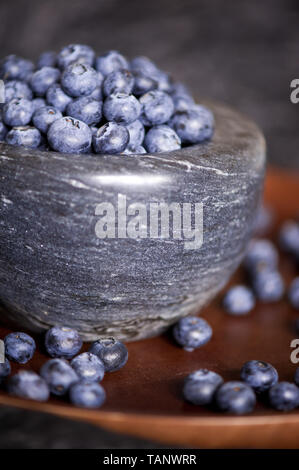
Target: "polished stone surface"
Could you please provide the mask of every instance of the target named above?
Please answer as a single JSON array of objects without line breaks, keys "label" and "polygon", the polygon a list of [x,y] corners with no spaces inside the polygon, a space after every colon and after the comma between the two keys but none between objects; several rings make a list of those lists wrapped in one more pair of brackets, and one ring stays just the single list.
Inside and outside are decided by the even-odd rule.
[{"label": "polished stone surface", "polygon": [[[197,311],[221,289],[240,262],[251,231],[252,220],[259,198],[264,174],[265,156],[264,139],[255,125],[245,117],[225,106],[210,104],[217,120],[215,135],[210,143],[191,147],[167,154],[134,156],[80,156],[41,152],[0,145],[0,298],[5,311],[21,326],[36,330],[43,330],[54,324],[65,324],[78,328],[85,339],[91,340],[103,335],[114,335],[125,340],[133,340],[157,334],[182,316]],[[203,245],[198,249],[184,249],[184,240],[171,238],[167,239],[97,238],[95,228],[99,217],[95,213],[98,203],[109,202],[116,208],[119,195],[126,196],[127,204],[156,202],[203,203]]]}]

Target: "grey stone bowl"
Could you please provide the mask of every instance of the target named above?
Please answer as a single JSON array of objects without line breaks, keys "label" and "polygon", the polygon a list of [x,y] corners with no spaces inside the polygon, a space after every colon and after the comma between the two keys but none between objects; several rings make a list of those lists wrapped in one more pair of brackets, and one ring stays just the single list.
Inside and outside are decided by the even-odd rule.
[{"label": "grey stone bowl", "polygon": [[[3,315],[22,327],[37,331],[44,330],[55,324],[67,325],[78,329],[85,340],[93,340],[101,336],[112,335],[129,341],[156,335],[183,316],[197,312],[223,287],[239,264],[251,233],[254,216],[261,193],[265,166],[265,147],[264,138],[254,123],[239,113],[223,105],[207,103],[215,113],[216,127],[214,136],[211,142],[186,148],[166,154],[133,156],[116,156],[68,155],[14,147],[0,143],[0,298]],[[151,232],[150,204],[178,203],[183,214],[183,206],[198,210],[198,220],[191,216],[193,226],[200,235],[200,207],[203,208],[202,245],[198,236],[197,247],[188,248],[182,233],[171,219],[169,235],[155,237]],[[146,208],[146,219],[142,219],[139,229],[149,220],[142,238],[132,238],[135,232],[128,228],[127,238],[122,231],[125,224],[129,224],[133,216],[129,216],[118,223],[113,239],[113,209],[117,219],[122,213],[117,205],[125,200],[127,206],[133,215],[139,204]],[[105,215],[109,217],[107,225],[100,230]],[[108,229],[107,238],[100,238],[104,228]]]}]

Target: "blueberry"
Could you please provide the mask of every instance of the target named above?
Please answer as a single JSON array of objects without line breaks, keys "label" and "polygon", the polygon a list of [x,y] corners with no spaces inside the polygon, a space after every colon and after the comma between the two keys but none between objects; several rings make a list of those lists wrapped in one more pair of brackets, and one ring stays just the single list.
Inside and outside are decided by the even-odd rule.
[{"label": "blueberry", "polygon": [[143,95],[149,92],[158,88],[158,81],[153,78],[140,72],[138,72],[134,74],[134,84],[133,91],[134,95],[139,96]]},{"label": "blueberry", "polygon": [[48,105],[52,106],[59,110],[59,111],[64,112],[67,106],[72,100],[72,98],[65,93],[62,89],[60,85],[56,84],[52,84],[54,85],[50,86],[47,92],[46,97]]},{"label": "blueberry", "polygon": [[49,127],[52,123],[58,119],[62,118],[62,113],[58,110],[53,107],[47,106],[44,107],[40,107],[33,115],[32,119],[34,126],[42,132],[46,134],[49,128]]},{"label": "blueberry", "polygon": [[3,59],[0,65],[0,78],[7,80],[14,80],[12,79],[25,80],[26,82],[31,75],[34,69],[34,64],[30,61],[19,57],[15,55],[9,55]]},{"label": "blueberry", "polygon": [[48,353],[51,357],[59,357],[69,359],[76,355],[80,350],[82,346],[82,341],[78,332],[71,328],[63,326],[55,326],[47,331],[45,338],[45,346]]},{"label": "blueberry", "polygon": [[212,371],[205,369],[199,369],[198,371],[194,372],[187,377],[184,384],[183,391],[183,395],[186,401],[188,401],[195,405],[207,405],[212,403],[215,393],[217,389],[223,382],[222,377],[218,374]]},{"label": "blueberry", "polygon": [[98,408],[102,406],[105,401],[106,397],[105,391],[102,386],[95,382],[90,383],[88,382],[80,382],[73,385],[70,390],[70,400],[72,404],[79,407],[88,408]]},{"label": "blueberry", "polygon": [[63,47],[57,56],[57,63],[59,67],[63,69],[75,62],[88,65],[93,66],[95,58],[95,54],[92,48],[86,45],[76,44],[72,44],[65,47]]},{"label": "blueberry", "polygon": [[145,125],[158,125],[166,123],[172,115],[174,110],[174,104],[172,99],[167,93],[158,90],[154,90],[149,92],[145,94],[140,98],[140,102],[142,107],[142,111],[141,118]]},{"label": "blueberry", "polygon": [[264,269],[256,273],[255,274],[252,280],[253,289],[258,299],[264,302],[274,302],[279,300],[283,297],[284,291],[284,282],[279,272],[278,271],[274,271],[268,268],[264,268]]},{"label": "blueberry", "polygon": [[252,388],[242,382],[236,381],[231,381],[225,383],[218,388],[216,392],[215,397],[216,403],[219,409],[223,411],[235,414],[243,414],[252,412],[255,406],[256,402],[256,397],[254,392]]},{"label": "blueberry", "polygon": [[141,121],[137,119],[138,120],[134,121],[128,125],[127,124],[127,129],[129,132],[129,145],[133,146],[134,147],[142,145],[143,139],[144,141],[145,132],[144,127]]},{"label": "blueberry", "polygon": [[194,101],[192,97],[188,95],[181,96],[177,95],[179,96],[174,95],[173,98],[175,112],[183,112],[187,111],[195,105]]},{"label": "blueberry", "polygon": [[194,106],[190,109],[185,111],[180,112],[176,112],[170,122],[170,124],[184,143],[193,144],[200,143],[212,137],[214,126],[214,118],[212,112],[203,106]]},{"label": "blueberry", "polygon": [[60,77],[60,72],[57,68],[45,66],[33,73],[33,74],[30,80],[30,84],[33,91],[37,96],[44,96],[51,85],[52,85],[58,81]]},{"label": "blueberry", "polygon": [[81,121],[73,119],[72,117],[66,116],[53,122],[49,128],[47,135],[49,144],[53,150],[65,153],[89,153],[91,146],[92,134],[87,124]]},{"label": "blueberry", "polygon": [[13,127],[16,126],[23,126],[27,125],[30,121],[33,113],[33,107],[32,102],[24,98],[14,98],[8,103],[4,105],[3,110],[3,119],[6,124]]},{"label": "blueberry", "polygon": [[145,154],[147,153],[144,147],[140,145],[136,146],[135,147],[129,144],[126,149],[122,152],[122,154],[129,155],[135,154],[136,155],[141,154]]},{"label": "blueberry", "polygon": [[32,100],[33,96],[32,90],[30,88],[27,83],[22,81],[16,80],[12,80],[5,83],[5,102],[7,103],[13,99],[14,98],[24,98],[28,100]]},{"label": "blueberry", "polygon": [[85,352],[75,357],[71,362],[71,365],[76,372],[79,377],[81,381],[94,382],[98,382],[102,380],[104,376],[105,370],[103,362],[96,355],[89,352]]},{"label": "blueberry", "polygon": [[34,127],[26,126],[20,126],[18,127],[14,127],[7,133],[6,138],[6,143],[16,146],[22,146],[30,148],[36,148],[40,146],[41,140],[41,135],[38,129]]},{"label": "blueberry", "polygon": [[97,86],[92,93],[88,95],[88,97],[92,98],[97,101],[102,101],[103,99],[102,87],[101,86]]},{"label": "blueberry", "polygon": [[38,109],[42,107],[48,106],[47,105],[45,99],[41,98],[36,98],[32,100],[32,103],[34,112]]},{"label": "blueberry", "polygon": [[66,109],[66,113],[74,118],[84,122],[88,125],[93,125],[97,124],[101,121],[102,115],[102,102],[98,101],[93,98],[89,96],[84,96],[74,100],[68,105]]},{"label": "blueberry", "polygon": [[11,372],[11,367],[9,362],[7,358],[6,357],[3,363],[0,362],[0,382],[1,384],[2,380],[9,376]]},{"label": "blueberry", "polygon": [[47,401],[49,397],[49,388],[46,382],[39,375],[32,371],[22,370],[16,374],[9,378],[7,386],[8,393],[17,397],[29,399],[37,401]]},{"label": "blueberry", "polygon": [[64,91],[69,95],[73,97],[78,97],[88,95],[94,91],[98,85],[98,79],[97,72],[93,68],[86,64],[75,63],[69,65],[63,72],[61,78],[61,85]]},{"label": "blueberry", "polygon": [[276,369],[270,364],[266,362],[256,360],[252,360],[247,362],[242,366],[241,373],[241,378],[245,383],[251,387],[258,393],[264,392],[274,385],[278,382],[278,374]]},{"label": "blueberry", "polygon": [[181,148],[181,141],[180,139],[173,129],[166,125],[156,126],[151,128],[147,133],[144,141],[145,147],[148,152],[155,153],[167,152],[175,150]]},{"label": "blueberry", "polygon": [[117,93],[107,97],[104,102],[103,108],[103,112],[105,117],[108,121],[113,121],[127,125],[139,118],[141,109],[141,105],[135,96],[124,93]]},{"label": "blueberry", "polygon": [[101,154],[118,154],[124,151],[129,141],[129,133],[126,127],[113,122],[107,122],[104,126],[100,127],[97,131],[93,136],[93,147],[95,152]]},{"label": "blueberry", "polygon": [[266,267],[273,269],[276,269],[278,265],[278,253],[276,248],[273,243],[269,240],[265,239],[256,239],[251,241],[248,247],[246,255],[244,261],[244,265],[248,271],[254,274],[258,271],[262,270]]},{"label": "blueberry", "polygon": [[5,138],[7,134],[8,130],[4,123],[0,120],[0,142],[5,140]]},{"label": "blueberry", "polygon": [[209,342],[212,336],[212,329],[208,322],[202,318],[191,316],[189,316],[184,318],[180,319],[173,329],[173,333],[174,337],[178,344],[182,346],[186,351],[192,351],[196,348],[198,348]]},{"label": "blueberry", "polygon": [[118,370],[122,368],[126,363],[128,359],[128,352],[126,346],[121,342],[112,337],[108,338],[103,338],[96,341],[90,346],[89,352],[94,354],[103,362],[106,372],[113,372]]},{"label": "blueberry", "polygon": [[299,388],[295,384],[287,382],[279,382],[269,389],[269,401],[271,406],[277,410],[282,411],[289,411],[295,409],[299,404]]},{"label": "blueberry", "polygon": [[106,76],[112,72],[122,69],[128,69],[129,67],[128,63],[124,56],[122,56],[119,52],[115,51],[110,51],[101,56],[97,57],[96,62],[96,70],[102,73],[102,75]]},{"label": "blueberry", "polygon": [[292,282],[288,292],[288,297],[291,304],[294,308],[299,309],[299,277],[296,277]]},{"label": "blueberry", "polygon": [[130,63],[130,69],[135,73],[142,73],[150,77],[154,77],[158,74],[159,70],[157,66],[148,58],[143,56],[136,56]]},{"label": "blueberry", "polygon": [[51,393],[55,395],[60,396],[65,395],[73,384],[79,381],[79,378],[76,372],[66,360],[58,358],[54,358],[49,360],[42,365],[40,372],[41,377],[45,380],[49,387]]},{"label": "blueberry", "polygon": [[37,63],[37,69],[41,69],[43,67],[55,67],[57,62],[57,56],[56,52],[52,51],[45,51],[47,52],[43,52],[39,57]]},{"label": "blueberry", "polygon": [[235,315],[241,315],[246,314],[254,308],[255,304],[255,298],[252,290],[247,287],[243,285],[237,285],[228,290],[224,297],[223,302],[224,309],[229,313]]},{"label": "blueberry", "polygon": [[107,75],[103,83],[103,90],[105,95],[107,96],[111,94],[118,93],[124,93],[129,94],[132,92],[134,84],[134,78],[131,72],[125,69],[121,69],[112,72]]},{"label": "blueberry", "polygon": [[299,257],[299,223],[295,221],[289,220],[284,223],[281,228],[279,236],[279,240],[281,248],[288,253],[293,254]]},{"label": "blueberry", "polygon": [[15,332],[7,335],[4,339],[5,353],[8,359],[21,364],[26,364],[30,360],[31,360],[34,354],[36,347],[35,341],[28,334],[21,332]]}]

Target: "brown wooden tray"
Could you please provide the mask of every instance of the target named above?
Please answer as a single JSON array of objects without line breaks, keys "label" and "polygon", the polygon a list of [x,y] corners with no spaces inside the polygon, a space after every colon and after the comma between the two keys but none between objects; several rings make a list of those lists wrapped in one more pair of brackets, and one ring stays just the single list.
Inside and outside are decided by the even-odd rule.
[{"label": "brown wooden tray", "polygon": [[[51,398],[48,403],[37,403],[8,396],[4,391],[0,392],[0,405],[8,405],[51,413],[77,420],[82,420],[114,430],[170,444],[204,448],[299,448],[299,410],[287,413],[274,412],[264,404],[258,404],[254,413],[247,416],[235,416],[225,415],[185,403],[181,396],[182,383],[185,376],[197,368],[206,367],[222,374],[225,379],[238,379],[242,363],[250,359],[266,360],[276,366],[282,380],[292,380],[296,366],[290,362],[290,341],[296,337],[293,324],[298,313],[289,306],[286,300],[273,304],[259,304],[251,314],[242,318],[234,318],[224,313],[220,306],[219,297],[208,307],[203,310],[202,315],[209,320],[214,330],[214,337],[205,347],[191,353],[186,352],[175,345],[168,335],[152,339],[128,344],[129,358],[127,366],[119,372],[106,375],[103,381],[107,394],[107,401],[101,410],[86,410],[73,407],[63,400]],[[265,195],[266,200],[276,211],[275,227],[271,236],[275,238],[279,224],[288,217],[295,217],[299,212],[299,175],[272,169],[268,172]],[[281,256],[281,269],[287,283],[299,272],[292,260]],[[42,340],[37,338],[39,349],[34,358],[26,367],[38,371],[46,357],[42,351]],[[231,282],[241,281],[244,275],[240,269]],[[1,338],[10,331],[4,327],[0,329]],[[14,372],[21,366],[13,365]]]}]

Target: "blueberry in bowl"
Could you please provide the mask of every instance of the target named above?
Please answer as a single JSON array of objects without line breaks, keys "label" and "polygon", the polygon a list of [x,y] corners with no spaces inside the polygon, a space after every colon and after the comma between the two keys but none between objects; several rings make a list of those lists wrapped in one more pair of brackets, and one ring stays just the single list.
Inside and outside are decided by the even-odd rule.
[{"label": "blueberry in bowl", "polygon": [[[251,120],[227,106],[203,100],[199,106],[182,84],[174,82],[149,59],[138,57],[130,61],[114,50],[99,56],[88,46],[70,45],[55,55],[42,56],[37,69],[27,63],[22,70],[20,58],[7,58],[0,64],[0,76],[4,81],[17,80],[26,83],[27,97],[13,96],[0,120],[0,218],[0,299],[3,313],[17,324],[30,330],[45,331],[53,326],[66,325],[77,330],[84,341],[114,336],[121,340],[134,340],[159,334],[182,317],[199,312],[226,283],[243,258],[252,230],[262,188],[265,168],[265,145],[263,135]],[[57,67],[56,82],[53,74],[41,74],[42,83],[35,86],[39,96],[30,88],[32,74],[43,67]],[[55,112],[40,111],[33,103],[38,98]],[[45,75],[51,84],[47,89]]]}]

